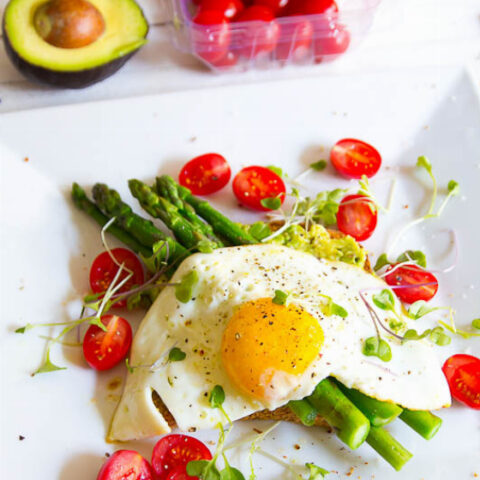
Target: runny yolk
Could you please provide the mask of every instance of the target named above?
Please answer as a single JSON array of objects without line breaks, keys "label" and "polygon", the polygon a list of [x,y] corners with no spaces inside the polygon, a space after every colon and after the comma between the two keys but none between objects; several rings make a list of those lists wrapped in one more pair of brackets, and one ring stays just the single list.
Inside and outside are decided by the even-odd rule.
[{"label": "runny yolk", "polygon": [[231,318],[224,332],[222,342],[222,359],[224,367],[233,383],[243,392],[251,397],[268,402],[273,399],[288,397],[288,391],[298,386],[300,378],[315,359],[319,356],[324,337],[319,321],[302,308],[293,304],[286,306],[274,304],[271,298],[261,298],[241,305]]}]

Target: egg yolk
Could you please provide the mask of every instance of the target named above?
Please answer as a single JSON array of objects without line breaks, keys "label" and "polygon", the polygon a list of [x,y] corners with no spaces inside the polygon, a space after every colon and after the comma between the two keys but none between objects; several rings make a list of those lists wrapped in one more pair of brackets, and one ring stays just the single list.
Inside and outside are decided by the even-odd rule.
[{"label": "egg yolk", "polygon": [[300,378],[315,359],[319,357],[324,338],[322,329],[317,319],[302,308],[293,304],[286,306],[274,304],[271,298],[263,298],[244,303],[235,312],[227,325],[222,338],[222,359],[224,367],[233,383],[243,392],[251,397],[268,402],[274,398],[283,398],[299,384]]}]

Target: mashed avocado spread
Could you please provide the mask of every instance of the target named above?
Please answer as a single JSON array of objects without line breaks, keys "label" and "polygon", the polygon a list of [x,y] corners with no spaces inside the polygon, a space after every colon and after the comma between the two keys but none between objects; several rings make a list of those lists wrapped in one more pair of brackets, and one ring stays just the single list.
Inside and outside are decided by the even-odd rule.
[{"label": "mashed avocado spread", "polygon": [[283,232],[277,236],[271,239],[271,243],[275,243],[313,254],[319,258],[324,258],[330,260],[336,260],[355,265],[363,268],[366,258],[366,252],[352,237],[347,235],[336,238],[332,238],[326,229],[322,226],[318,224],[313,224],[307,232],[301,225],[291,225]]}]

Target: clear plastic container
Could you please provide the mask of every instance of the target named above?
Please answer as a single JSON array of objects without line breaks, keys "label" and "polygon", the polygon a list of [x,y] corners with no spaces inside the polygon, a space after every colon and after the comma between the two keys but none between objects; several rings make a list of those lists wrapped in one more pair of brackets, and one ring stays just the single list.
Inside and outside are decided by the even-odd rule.
[{"label": "clear plastic container", "polygon": [[376,8],[381,0],[349,0],[337,1],[340,11],[335,14],[321,14],[278,17],[272,22],[253,21],[241,22],[231,22],[227,25],[200,25],[192,21],[198,7],[189,0],[167,0],[167,6],[171,20],[173,44],[180,50],[194,55],[214,71],[221,72],[241,71],[256,68],[272,68],[295,64],[304,65],[331,61],[343,54],[363,39],[371,26]]}]

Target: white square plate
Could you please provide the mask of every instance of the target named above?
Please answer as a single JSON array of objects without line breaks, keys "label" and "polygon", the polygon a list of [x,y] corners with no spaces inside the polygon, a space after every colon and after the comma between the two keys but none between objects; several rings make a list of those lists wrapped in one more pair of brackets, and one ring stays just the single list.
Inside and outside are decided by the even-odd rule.
[{"label": "white square plate", "polygon": [[[223,153],[236,171],[243,165],[275,164],[296,175],[310,162],[328,156],[328,148],[341,137],[357,137],[372,143],[383,153],[384,169],[371,184],[383,200],[393,177],[398,178],[393,212],[381,217],[378,231],[366,246],[378,255],[399,226],[424,210],[430,191],[427,179],[412,168],[420,154],[431,158],[441,186],[453,177],[460,183],[462,192],[447,208],[442,218],[428,223],[405,238],[403,247],[427,249],[431,265],[445,267],[454,257],[447,228],[456,230],[459,240],[458,267],[450,274],[440,276],[441,287],[435,303],[452,305],[458,311],[457,324],[467,329],[472,319],[480,316],[480,233],[478,210],[480,203],[480,106],[474,83],[467,71],[447,68],[387,72],[343,77],[333,76],[257,85],[231,87],[24,112],[0,116],[1,202],[1,406],[2,478],[77,480],[95,477],[105,453],[120,447],[104,443],[104,434],[121,389],[108,390],[110,380],[124,377],[124,366],[99,374],[86,367],[79,349],[57,345],[52,352],[54,362],[69,367],[64,371],[30,377],[41,361],[45,343],[36,330],[21,336],[12,331],[25,323],[64,321],[78,315],[78,300],[88,289],[87,273],[90,262],[101,249],[99,228],[72,206],[67,193],[73,180],[87,187],[97,181],[106,181],[135,205],[128,193],[126,180],[133,177],[150,180],[159,172],[177,173],[181,164],[197,154],[213,151]],[[366,445],[353,453],[344,448],[334,435],[321,430],[283,424],[265,442],[264,449],[298,464],[310,461],[337,472],[327,478],[398,479],[467,479],[480,472],[480,414],[457,404],[440,414],[445,422],[436,438],[427,443],[398,420],[390,430],[415,455],[400,474],[395,472]],[[238,210],[229,187],[211,200],[234,219],[252,221],[259,215]],[[307,182],[312,192],[350,183],[329,170],[311,176]],[[456,351],[480,355],[478,338],[468,341],[455,339],[451,346],[438,349],[440,361]],[[254,458],[259,479],[287,478],[281,468],[258,455]],[[155,439],[127,444],[149,458]],[[244,450],[233,455],[233,463],[247,469]],[[251,431],[253,424],[236,427],[237,437]],[[217,432],[201,432],[200,438],[216,440]]]}]

